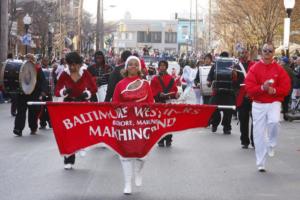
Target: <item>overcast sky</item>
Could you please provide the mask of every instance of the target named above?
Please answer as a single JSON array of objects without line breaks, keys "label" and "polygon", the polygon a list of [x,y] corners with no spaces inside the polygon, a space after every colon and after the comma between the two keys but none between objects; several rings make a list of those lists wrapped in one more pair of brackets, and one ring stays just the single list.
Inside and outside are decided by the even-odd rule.
[{"label": "overcast sky", "polygon": [[[104,0],[104,21],[112,21],[116,20],[123,19],[126,11],[131,12],[132,19],[165,19],[167,20],[174,19],[174,13],[177,12],[179,13],[179,16],[186,15],[185,17],[189,17],[190,7],[190,0]],[[97,4],[97,0],[84,0],[84,9],[96,16]],[[201,18],[201,13],[207,9],[208,0],[198,0],[199,15]],[[192,12],[196,13],[195,12],[195,0],[192,0]]]}]

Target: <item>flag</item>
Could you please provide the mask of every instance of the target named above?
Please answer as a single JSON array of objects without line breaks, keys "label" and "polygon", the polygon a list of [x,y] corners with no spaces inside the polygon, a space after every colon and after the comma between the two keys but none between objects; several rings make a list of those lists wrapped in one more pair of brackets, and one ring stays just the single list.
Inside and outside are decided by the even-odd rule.
[{"label": "flag", "polygon": [[75,102],[47,102],[47,106],[49,111],[51,121],[59,150],[62,155],[70,155],[80,150],[102,142],[106,144],[123,157],[134,158],[143,158],[160,139],[169,133],[193,128],[206,127],[212,115],[216,108],[214,105],[198,105],[176,104],[147,104],[125,103],[127,104],[105,103]]}]

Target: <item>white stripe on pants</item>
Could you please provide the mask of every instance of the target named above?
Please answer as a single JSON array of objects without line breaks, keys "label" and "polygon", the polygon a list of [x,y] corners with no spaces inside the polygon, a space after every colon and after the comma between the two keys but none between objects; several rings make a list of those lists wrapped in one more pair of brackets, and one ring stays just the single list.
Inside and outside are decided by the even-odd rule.
[{"label": "white stripe on pants", "polygon": [[269,147],[275,147],[277,143],[277,138],[279,130],[279,126],[281,106],[281,102],[265,103],[261,103],[253,102],[252,106],[253,126],[253,135],[255,147],[256,159],[256,166],[265,166],[266,157],[267,151]]}]

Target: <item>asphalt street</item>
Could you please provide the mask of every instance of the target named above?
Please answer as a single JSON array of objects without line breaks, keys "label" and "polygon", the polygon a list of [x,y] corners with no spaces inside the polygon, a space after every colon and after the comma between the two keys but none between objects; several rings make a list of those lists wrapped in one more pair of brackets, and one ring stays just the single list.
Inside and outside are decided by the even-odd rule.
[{"label": "asphalt street", "polygon": [[260,173],[256,170],[254,149],[241,149],[237,120],[232,121],[233,128],[232,135],[222,135],[222,127],[219,127],[217,133],[212,133],[208,128],[188,130],[175,134],[172,148],[160,148],[155,146],[148,156],[143,173],[143,186],[139,188],[134,187],[132,195],[123,195],[123,176],[119,159],[117,155],[108,149],[98,148],[90,149],[85,157],[78,156],[76,162],[74,170],[66,171],[63,167],[63,159],[59,154],[52,129],[39,130],[37,135],[30,136],[28,126],[23,133],[23,137],[16,137],[12,134],[14,118],[10,116],[9,104],[0,104],[0,200],[116,200],[120,199],[147,200],[249,200],[300,200],[300,121],[288,122],[282,122],[281,131],[275,156],[267,160],[266,173]]}]

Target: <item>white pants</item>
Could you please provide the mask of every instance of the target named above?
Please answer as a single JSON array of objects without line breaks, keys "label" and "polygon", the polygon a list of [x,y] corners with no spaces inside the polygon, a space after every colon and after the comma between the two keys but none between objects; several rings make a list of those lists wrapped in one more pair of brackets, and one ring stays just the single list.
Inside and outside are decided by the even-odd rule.
[{"label": "white pants", "polygon": [[202,105],[203,103],[203,97],[202,97],[200,88],[194,88],[194,91],[196,99],[196,104],[198,104]]},{"label": "white pants", "polygon": [[107,89],[107,85],[103,85],[99,87],[98,86],[98,90],[96,94],[97,96],[98,102],[104,102],[106,94]]},{"label": "white pants", "polygon": [[279,130],[279,126],[281,106],[281,102],[265,103],[259,103],[253,102],[252,106],[253,126],[253,135],[255,147],[256,159],[256,166],[265,166],[266,157],[267,151],[269,147],[275,147],[277,143],[277,138]]}]

